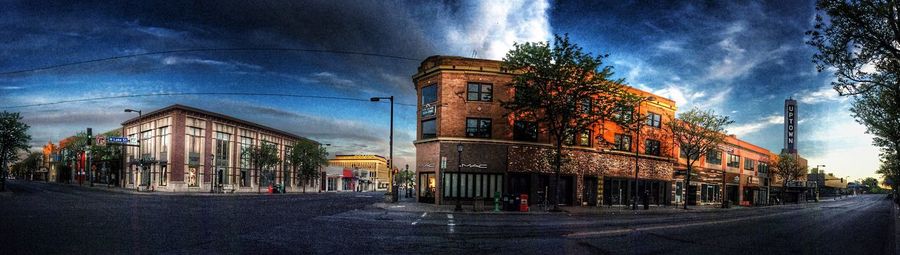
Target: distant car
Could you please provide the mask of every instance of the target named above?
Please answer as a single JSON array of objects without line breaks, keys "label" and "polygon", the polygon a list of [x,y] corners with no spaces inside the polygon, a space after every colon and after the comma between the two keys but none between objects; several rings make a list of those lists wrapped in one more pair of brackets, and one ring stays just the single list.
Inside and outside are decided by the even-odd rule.
[{"label": "distant car", "polygon": [[8,179],[13,180],[15,180],[15,177],[13,176],[8,176]]}]

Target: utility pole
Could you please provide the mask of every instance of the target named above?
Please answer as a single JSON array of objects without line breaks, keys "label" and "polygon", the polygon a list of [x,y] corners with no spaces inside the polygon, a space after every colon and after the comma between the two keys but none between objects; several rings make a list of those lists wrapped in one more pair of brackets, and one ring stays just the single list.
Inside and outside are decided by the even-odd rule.
[{"label": "utility pole", "polygon": [[93,144],[92,128],[87,128],[87,146],[86,150],[87,156],[87,166],[85,167],[90,174],[90,186],[93,187],[94,185],[94,174],[92,166],[92,158],[91,147]]}]

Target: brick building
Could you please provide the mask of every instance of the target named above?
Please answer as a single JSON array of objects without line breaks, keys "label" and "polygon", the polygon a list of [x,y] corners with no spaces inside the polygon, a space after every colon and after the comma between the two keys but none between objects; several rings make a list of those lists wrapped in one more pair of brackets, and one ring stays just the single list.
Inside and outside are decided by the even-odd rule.
[{"label": "brick building", "polygon": [[344,168],[354,170],[362,170],[369,175],[367,178],[371,183],[371,189],[378,191],[387,191],[390,186],[390,173],[388,167],[388,161],[385,157],[378,155],[335,155],[335,157],[329,160],[328,165],[331,166]]},{"label": "brick building", "polygon": [[[214,182],[217,189],[226,192],[257,192],[275,184],[284,185],[286,191],[300,191],[303,187],[298,187],[301,183],[296,177],[296,173],[286,161],[272,169],[257,169],[250,164],[250,159],[241,155],[243,150],[264,144],[274,144],[280,158],[285,159],[293,143],[305,138],[283,131],[216,113],[182,105],[172,105],[123,122],[122,134],[132,141],[140,140],[140,146],[129,146],[126,152],[126,160],[128,168],[122,182],[123,187],[142,190],[189,192],[210,192]],[[306,188],[314,189],[318,182],[310,182]]]},{"label": "brick building", "polygon": [[[513,119],[501,105],[499,101],[509,101],[514,92],[507,85],[512,79],[512,74],[501,70],[499,61],[443,56],[433,56],[423,61],[413,79],[418,96],[416,158],[419,201],[439,203],[456,198],[457,190],[464,200],[471,201],[476,198],[491,199],[496,192],[514,194],[529,194],[533,203],[545,197],[554,197],[556,192],[552,188],[553,170],[549,155],[553,148],[550,136],[538,131],[545,128],[534,123]],[[625,204],[633,183],[635,165],[639,167],[638,194],[648,194],[652,203],[666,204],[671,200],[674,157],[671,139],[666,139],[661,127],[676,111],[674,101],[629,87],[630,92],[654,98],[634,110],[653,116],[637,138],[612,124],[598,125],[566,142],[565,152],[570,160],[562,166],[560,182],[560,202],[564,204]],[[459,144],[464,148],[462,152],[456,151]]]},{"label": "brick building", "polygon": [[765,149],[741,140],[732,135],[726,137],[725,142],[718,150],[703,156],[693,165],[691,187],[684,187],[684,181],[686,173],[686,157],[681,153],[676,165],[674,177],[675,181],[675,203],[688,203],[689,205],[721,203],[723,198],[728,200],[737,205],[760,205],[767,204],[771,182],[769,170],[776,161],[777,156]]}]

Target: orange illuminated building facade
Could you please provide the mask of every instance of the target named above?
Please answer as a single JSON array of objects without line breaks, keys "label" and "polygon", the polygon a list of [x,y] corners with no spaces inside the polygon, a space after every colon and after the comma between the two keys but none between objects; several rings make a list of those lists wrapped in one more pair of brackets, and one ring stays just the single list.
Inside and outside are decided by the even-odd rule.
[{"label": "orange illuminated building facade", "polygon": [[[510,116],[499,102],[511,100],[514,92],[509,85],[515,74],[502,70],[500,61],[448,56],[432,56],[423,61],[412,79],[417,93],[417,120],[416,147],[417,197],[420,202],[443,204],[452,203],[458,198],[466,203],[482,200],[490,201],[498,194],[528,195],[530,204],[555,197],[552,155],[554,141],[544,126]],[[627,205],[634,199],[654,205],[722,203],[724,199],[738,205],[759,205],[768,202],[770,181],[769,171],[777,156],[769,151],[732,136],[714,153],[705,156],[694,165],[690,187],[685,186],[685,160],[664,127],[677,112],[675,101],[627,86],[628,92],[650,99],[633,110],[649,117],[640,132],[629,132],[613,123],[597,123],[593,128],[564,141],[565,160],[561,168],[559,203],[569,205]],[[636,170],[638,182],[634,182]]]},{"label": "orange illuminated building facade", "polygon": [[[508,85],[514,75],[500,69],[500,61],[442,56],[434,56],[424,60],[413,78],[418,97],[416,150],[417,154],[416,165],[419,201],[431,203],[447,203],[458,198],[470,202],[480,199],[491,200],[497,194],[528,194],[532,203],[556,196],[552,184],[554,172],[550,155],[553,149],[553,138],[544,131],[546,127],[509,116],[499,102],[510,101],[514,93]],[[671,139],[666,139],[662,127],[677,110],[674,101],[629,87],[631,93],[653,98],[634,110],[652,116],[639,135],[630,133],[611,123],[599,123],[589,130],[566,140],[564,149],[567,159],[561,168],[559,203],[571,205],[627,204],[634,184],[640,196],[649,199],[651,204],[668,204],[672,199],[674,157]],[[638,170],[638,184],[633,183],[636,166]],[[459,152],[456,145],[462,145],[463,150]]]}]

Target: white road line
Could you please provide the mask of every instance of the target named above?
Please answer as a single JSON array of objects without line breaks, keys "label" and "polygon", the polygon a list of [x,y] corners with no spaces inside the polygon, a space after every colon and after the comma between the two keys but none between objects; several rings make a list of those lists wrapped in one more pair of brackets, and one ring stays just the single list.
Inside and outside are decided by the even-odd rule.
[{"label": "white road line", "polygon": [[455,217],[451,214],[447,214],[447,218],[449,219],[453,219]]},{"label": "white road line", "polygon": [[654,230],[698,226],[716,224],[720,224],[753,219],[764,218],[793,213],[798,213],[799,211],[790,211],[778,213],[763,215],[746,217],[723,220],[690,223],[673,225],[668,225],[634,228],[617,229],[600,231],[578,232],[565,235],[567,237],[572,237],[574,238],[616,234],[632,232]]},{"label": "white road line", "polygon": [[427,216],[427,214],[429,213],[425,212],[421,215],[422,218],[423,216],[423,218]]}]

